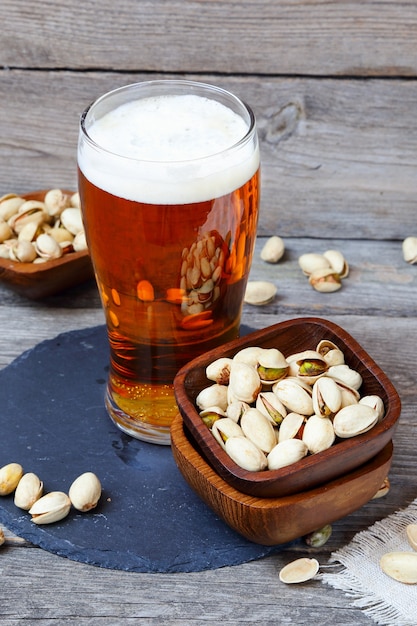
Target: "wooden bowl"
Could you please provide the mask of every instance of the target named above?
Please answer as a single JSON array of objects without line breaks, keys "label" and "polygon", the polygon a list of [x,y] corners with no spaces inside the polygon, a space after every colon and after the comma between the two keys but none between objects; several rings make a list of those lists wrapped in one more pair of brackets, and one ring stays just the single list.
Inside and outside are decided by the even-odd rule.
[{"label": "wooden bowl", "polygon": [[[400,399],[390,380],[359,344],[344,330],[332,322],[317,318],[301,318],[283,322],[250,334],[204,354],[190,362],[179,371],[173,384],[179,409],[185,424],[200,452],[222,479],[241,492],[258,497],[280,497],[305,491],[327,483],[353,470],[377,455],[392,438],[400,415]],[[236,352],[248,346],[275,347],[286,355],[310,348],[314,349],[322,338],[331,340],[344,352],[346,363],[361,374],[363,381],[360,392],[362,396],[374,394],[381,396],[385,406],[385,417],[369,431],[353,438],[340,440],[327,450],[307,457],[282,469],[253,472],[240,468],[221,447],[203,422],[196,409],[195,400],[199,392],[210,384],[205,375],[206,366],[219,357],[233,357]]]},{"label": "wooden bowl", "polygon": [[[0,281],[13,291],[31,299],[39,299],[62,291],[92,278],[94,274],[88,250],[68,253],[58,259],[50,260],[44,263],[37,264],[31,263],[22,263],[0,258]],[[23,199],[43,200],[47,190],[39,190],[22,195]],[[68,190],[64,193],[73,193]]]},{"label": "wooden bowl", "polygon": [[286,543],[310,533],[351,513],[361,507],[374,496],[388,474],[391,463],[393,447],[391,441],[372,459],[358,468],[317,488],[281,498],[260,498],[241,493],[222,479],[201,456],[184,430],[182,418],[178,416],[173,422],[171,428],[172,450],[175,461],[184,478],[190,486],[211,509],[231,527],[250,541],[264,545],[277,545]]}]

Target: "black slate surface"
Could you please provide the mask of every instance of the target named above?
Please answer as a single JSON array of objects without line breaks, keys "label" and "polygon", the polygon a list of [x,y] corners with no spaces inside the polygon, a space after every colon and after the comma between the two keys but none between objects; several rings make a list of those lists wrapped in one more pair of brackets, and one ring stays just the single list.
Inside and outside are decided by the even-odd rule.
[{"label": "black slate surface", "polygon": [[25,472],[34,472],[44,481],[45,491],[60,490],[67,492],[72,481],[84,471],[93,471],[98,475],[104,489],[98,508],[84,515],[72,510],[67,518],[54,524],[38,526],[31,522],[29,513],[15,507],[12,496],[0,497],[0,521],[13,532],[46,550],[70,559],[107,568],[141,572],[180,572],[199,571],[237,564],[260,558],[280,550],[284,546],[268,547],[251,543],[232,530],[205,505],[186,483],[176,466],[169,447],[140,442],[119,431],[107,416],[103,402],[107,373],[108,349],[105,326],[64,333],[29,350],[0,372],[0,419],[2,435],[0,441],[0,466],[10,462],[22,463]]}]

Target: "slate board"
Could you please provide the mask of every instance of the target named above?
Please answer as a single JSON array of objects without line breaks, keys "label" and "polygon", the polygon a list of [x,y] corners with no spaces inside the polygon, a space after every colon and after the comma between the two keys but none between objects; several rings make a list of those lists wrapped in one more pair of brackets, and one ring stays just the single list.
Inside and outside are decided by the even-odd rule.
[{"label": "slate board", "polygon": [[0,372],[0,422],[2,426],[0,445],[0,466],[10,462],[22,463],[25,472],[34,472],[44,481],[45,491],[60,490],[67,492],[72,481],[84,471],[94,471],[102,481],[103,492],[98,508],[83,515],[74,510],[62,521],[50,525],[36,526],[30,519],[30,515],[14,506],[13,495],[0,498],[0,521],[15,534],[46,550],[69,559],[106,568],[140,572],[182,572],[199,571],[247,562],[282,550],[285,546],[261,546],[248,541],[231,529],[206,506],[186,483],[175,464],[170,447],[141,442],[126,435],[113,425],[105,410],[103,402],[108,370],[108,347],[105,326],[91,328],[62,334],[24,353]]}]

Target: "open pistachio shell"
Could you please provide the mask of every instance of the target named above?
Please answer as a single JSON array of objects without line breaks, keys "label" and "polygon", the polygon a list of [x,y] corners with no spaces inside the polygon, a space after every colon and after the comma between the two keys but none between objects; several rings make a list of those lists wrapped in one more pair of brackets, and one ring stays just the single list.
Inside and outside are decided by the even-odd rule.
[{"label": "open pistachio shell", "polygon": [[380,560],[380,566],[383,572],[392,578],[400,582],[408,584],[417,584],[417,552],[391,552],[383,555]]},{"label": "open pistachio shell", "polygon": [[417,524],[409,524],[406,528],[406,532],[408,541],[410,545],[413,549],[417,551]]},{"label": "open pistachio shell", "polygon": [[280,581],[287,584],[301,583],[311,579],[319,572],[319,564],[317,560],[313,558],[299,558],[287,564],[280,570],[279,577]]},{"label": "open pistachio shell", "polygon": [[274,298],[277,292],[277,287],[272,283],[265,281],[248,281],[246,289],[244,299],[246,303],[259,306],[265,305],[271,302]]}]

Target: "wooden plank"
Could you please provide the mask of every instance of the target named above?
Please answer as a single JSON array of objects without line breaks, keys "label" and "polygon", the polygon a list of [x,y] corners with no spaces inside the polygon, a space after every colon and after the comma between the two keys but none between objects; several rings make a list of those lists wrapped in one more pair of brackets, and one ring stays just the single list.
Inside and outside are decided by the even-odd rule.
[{"label": "wooden plank", "polygon": [[[401,239],[415,231],[415,199],[417,195],[417,129],[415,122],[417,82],[406,80],[322,80],[298,78],[288,79],[274,78],[201,76],[189,75],[232,90],[252,105],[258,120],[262,159],[262,197],[259,233],[265,235],[278,231],[282,236],[381,239]],[[144,74],[54,72],[10,70],[0,72],[0,95],[3,113],[0,122],[0,193],[25,191],[56,186],[76,188],[76,148],[80,113],[91,100],[117,86],[149,78]]]},{"label": "wooden plank", "polygon": [[392,0],[375,3],[370,1],[281,0],[276,2],[243,0],[238,3],[227,1],[204,1],[128,0],[116,4],[110,0],[102,0],[98,3],[80,3],[58,0],[54,2],[31,0],[25,3],[3,0],[0,9],[0,20],[6,25],[0,44],[0,64],[14,68],[60,68],[144,71],[298,75],[416,76],[417,70],[417,7],[414,3]]}]

